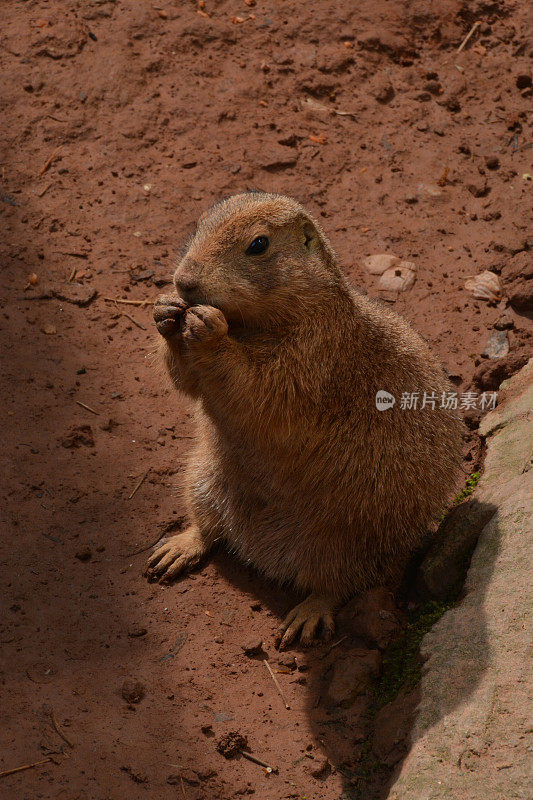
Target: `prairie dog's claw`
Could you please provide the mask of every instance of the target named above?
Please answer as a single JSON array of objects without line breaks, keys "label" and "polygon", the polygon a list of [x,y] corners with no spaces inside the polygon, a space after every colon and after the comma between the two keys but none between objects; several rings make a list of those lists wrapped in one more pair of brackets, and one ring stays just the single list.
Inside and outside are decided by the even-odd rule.
[{"label": "prairie dog's claw", "polygon": [[294,642],[300,634],[300,643],[305,646],[309,645],[315,640],[318,629],[321,623],[326,639],[330,639],[334,631],[333,604],[330,598],[312,594],[307,599],[291,610],[279,628],[276,644],[281,651]]},{"label": "prairie dog's claw", "polygon": [[188,308],[183,319],[183,337],[185,341],[192,345],[198,343],[205,344],[215,342],[227,334],[228,330],[228,325],[226,319],[223,314],[218,308],[203,305],[199,305]]},{"label": "prairie dog's claw", "polygon": [[180,330],[181,319],[188,307],[184,300],[176,293],[171,295],[163,295],[158,298],[154,304],[153,313],[154,320],[159,333],[165,338],[169,338]]},{"label": "prairie dog's claw", "polygon": [[145,575],[150,581],[158,580],[162,583],[168,583],[175,579],[178,575],[195,567],[206,553],[207,549],[200,536],[194,528],[163,540],[155,549],[149,558]]}]

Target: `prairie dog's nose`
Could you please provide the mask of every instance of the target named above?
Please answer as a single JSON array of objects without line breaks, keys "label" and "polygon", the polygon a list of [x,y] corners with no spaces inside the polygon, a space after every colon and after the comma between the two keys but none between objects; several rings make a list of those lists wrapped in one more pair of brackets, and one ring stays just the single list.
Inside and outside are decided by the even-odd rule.
[{"label": "prairie dog's nose", "polygon": [[175,273],[174,280],[177,290],[184,292],[193,292],[198,289],[199,281],[199,276],[202,270],[201,265],[195,261],[188,259],[183,262]]},{"label": "prairie dog's nose", "polygon": [[197,277],[187,273],[180,273],[175,275],[174,280],[177,289],[182,292],[193,292],[198,288],[198,284]]}]

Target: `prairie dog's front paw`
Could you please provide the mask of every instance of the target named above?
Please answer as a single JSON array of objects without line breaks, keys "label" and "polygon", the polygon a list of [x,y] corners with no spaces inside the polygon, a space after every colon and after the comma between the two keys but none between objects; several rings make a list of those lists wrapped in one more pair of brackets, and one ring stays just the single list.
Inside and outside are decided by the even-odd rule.
[{"label": "prairie dog's front paw", "polygon": [[167,339],[175,335],[180,329],[181,319],[187,308],[185,301],[177,294],[169,294],[167,295],[162,295],[155,301],[153,312],[154,320],[159,333]]},{"label": "prairie dog's front paw", "polygon": [[227,334],[228,330],[228,324],[222,312],[218,309],[210,306],[200,305],[188,308],[184,315],[183,322],[182,335],[185,342],[192,345],[199,343],[205,344],[209,344],[218,340]]}]

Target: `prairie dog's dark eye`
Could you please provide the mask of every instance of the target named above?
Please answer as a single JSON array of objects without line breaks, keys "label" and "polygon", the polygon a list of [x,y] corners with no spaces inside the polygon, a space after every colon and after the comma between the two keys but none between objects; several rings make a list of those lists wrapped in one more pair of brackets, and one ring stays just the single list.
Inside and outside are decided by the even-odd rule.
[{"label": "prairie dog's dark eye", "polygon": [[269,245],[269,239],[265,236],[259,236],[254,239],[246,251],[246,255],[257,255],[261,254],[265,252]]}]

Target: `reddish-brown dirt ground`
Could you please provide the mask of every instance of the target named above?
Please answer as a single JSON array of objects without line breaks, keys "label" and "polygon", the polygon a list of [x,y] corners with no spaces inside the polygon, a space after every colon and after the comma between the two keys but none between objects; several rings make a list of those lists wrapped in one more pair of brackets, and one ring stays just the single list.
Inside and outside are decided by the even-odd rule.
[{"label": "reddish-brown dirt ground", "polygon": [[[378,718],[375,737],[369,736],[366,710],[383,648],[403,617],[385,588],[367,594],[339,616],[335,649],[294,650],[299,667],[279,666],[273,638],[280,618],[297,599],[291,591],[272,586],[222,553],[190,577],[170,587],[147,583],[142,574],[149,546],[166,529],[178,528],[184,510],[175,491],[193,432],[187,402],[168,390],[154,362],[155,338],[150,306],[115,304],[106,298],[153,300],[171,277],[176,254],[206,206],[227,195],[252,187],[293,195],[320,220],[353,283],[376,296],[378,279],[363,270],[364,256],[390,251],[417,264],[417,282],[394,303],[436,350],[459,390],[492,388],[531,353],[531,322],[525,302],[507,306],[505,295],[530,293],[525,278],[531,253],[531,71],[532,40],[527,38],[527,2],[436,0],[297,3],[235,0],[143,3],[132,0],[3,0],[0,37],[1,107],[2,500],[1,573],[1,771],[50,758],[47,763],[0,779],[1,799],[220,798],[369,798],[377,796],[404,755],[413,697],[402,696]],[[480,378],[489,362],[481,356],[495,323],[505,313],[510,351],[496,377]],[[233,729],[246,735],[252,753],[279,769],[277,776],[240,757],[226,761],[216,750],[216,740]],[[502,276],[504,299],[499,305],[472,298],[463,288],[466,278],[489,268]],[[286,710],[261,659],[245,656],[242,647],[260,638],[291,708]],[[129,704],[121,692],[127,679],[144,684],[144,698]],[[465,471],[478,465],[475,430],[465,442]],[[481,23],[460,53],[457,49],[476,20]],[[379,780],[365,789],[377,763]]]}]

